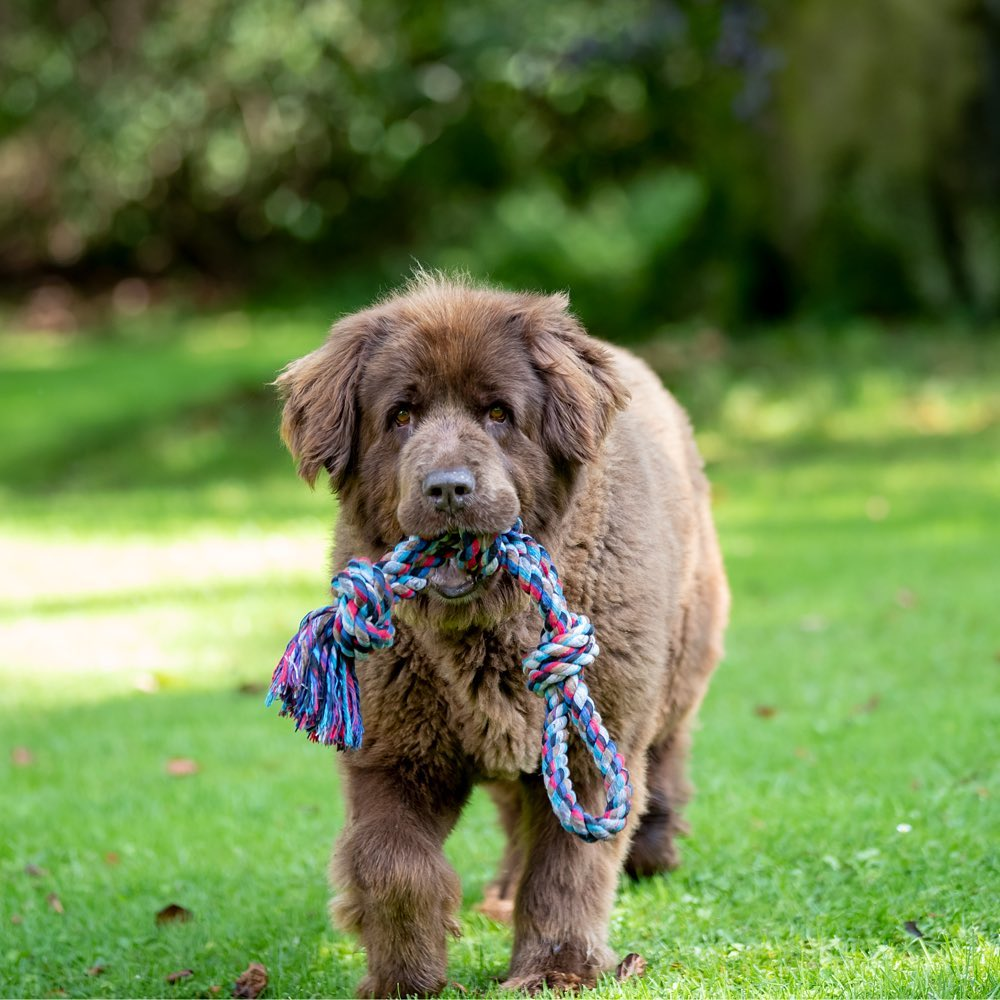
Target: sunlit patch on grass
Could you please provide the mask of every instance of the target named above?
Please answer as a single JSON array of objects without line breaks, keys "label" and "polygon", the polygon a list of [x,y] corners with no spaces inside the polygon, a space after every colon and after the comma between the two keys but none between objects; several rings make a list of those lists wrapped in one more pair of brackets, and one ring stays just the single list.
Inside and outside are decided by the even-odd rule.
[{"label": "sunlit patch on grass", "polygon": [[325,540],[319,532],[266,532],[251,529],[220,532],[192,531],[190,537],[59,535],[36,538],[0,536],[0,563],[8,570],[0,578],[0,678],[5,680],[0,702],[63,703],[74,697],[89,699],[141,687],[152,674],[157,688],[200,687],[266,678],[281,650],[272,637],[282,626],[290,632],[303,612],[323,600],[327,558]]},{"label": "sunlit patch on grass", "polygon": [[94,603],[130,606],[146,603],[148,595],[188,588],[193,595],[224,583],[242,582],[250,588],[263,582],[304,581],[325,571],[326,558],[322,538],[304,531],[275,533],[233,527],[228,532],[193,530],[189,536],[161,538],[154,536],[101,537],[88,534],[47,535],[43,537],[7,536],[0,534],[0,562],[6,570],[0,577],[0,614],[39,605],[59,609],[82,599],[104,598]]}]

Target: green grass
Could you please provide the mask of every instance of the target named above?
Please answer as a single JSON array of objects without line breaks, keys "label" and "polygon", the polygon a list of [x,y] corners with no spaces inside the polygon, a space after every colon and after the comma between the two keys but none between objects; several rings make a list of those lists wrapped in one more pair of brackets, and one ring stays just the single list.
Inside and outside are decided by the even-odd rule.
[{"label": "green grass", "polygon": [[[329,753],[309,744],[239,685],[264,681],[300,615],[324,597],[331,499],[298,484],[276,438],[276,407],[264,385],[283,363],[319,340],[325,316],[235,313],[209,320],[147,323],[102,339],[4,338],[0,345],[0,778],[0,994],[7,996],[206,996],[257,959],[270,969],[269,996],[344,995],[363,973],[364,954],[325,922],[325,864],[342,814]],[[941,328],[894,334],[859,325],[836,331],[781,331],[743,348],[706,334],[660,338],[644,350],[695,414],[716,491],[716,511],[735,597],[727,654],[704,708],[692,764],[698,787],[682,869],[670,877],[622,887],[611,926],[614,946],[650,959],[645,980],[600,988],[604,996],[720,995],[1000,996],[1000,629],[997,616],[1000,476],[1000,344]],[[511,933],[472,911],[502,845],[487,799],[477,796],[447,846],[464,885],[463,938],[451,946],[450,977],[474,995],[497,996]],[[156,926],[155,913],[173,901],[194,912],[190,923]],[[198,761],[198,774],[173,778],[165,767],[176,756]],[[171,986],[163,977],[185,967],[195,974]],[[15,747],[31,750],[31,764],[14,764]]]}]

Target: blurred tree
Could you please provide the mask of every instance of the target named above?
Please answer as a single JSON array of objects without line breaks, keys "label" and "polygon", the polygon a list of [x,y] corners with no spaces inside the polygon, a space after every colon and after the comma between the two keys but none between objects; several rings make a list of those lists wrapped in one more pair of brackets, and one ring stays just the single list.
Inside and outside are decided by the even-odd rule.
[{"label": "blurred tree", "polygon": [[980,163],[997,155],[984,150],[968,111],[986,83],[984,35],[973,14],[996,18],[987,5],[958,0],[921,4],[903,0],[843,3],[838,0],[800,0],[781,20],[776,33],[787,61],[780,79],[775,119],[779,136],[772,163],[785,191],[780,236],[785,251],[804,262],[799,278],[807,299],[842,299],[844,307],[901,311],[919,302],[973,307],[995,291],[977,287],[972,277],[967,215],[985,209],[995,214],[995,192],[977,191],[959,181],[959,163]]},{"label": "blurred tree", "polygon": [[975,141],[982,122],[997,105],[996,0],[946,0],[927,6],[903,0],[803,0],[791,6],[772,0],[560,0],[403,3],[399,0],[201,0],[162,5],[148,0],[7,0],[0,13],[0,274],[66,273],[204,271],[252,286],[283,272],[314,276],[346,263],[374,263],[395,272],[410,252],[520,283],[579,287],[609,334],[696,312],[727,322],[822,306],[890,311],[991,299],[997,252],[979,208],[992,202],[998,146]]}]

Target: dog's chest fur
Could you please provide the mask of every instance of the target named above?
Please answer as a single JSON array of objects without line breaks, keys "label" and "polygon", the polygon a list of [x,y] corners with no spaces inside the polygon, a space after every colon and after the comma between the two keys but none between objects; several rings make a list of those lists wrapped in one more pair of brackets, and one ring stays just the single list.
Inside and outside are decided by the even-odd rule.
[{"label": "dog's chest fur", "polygon": [[511,779],[538,769],[544,702],[527,690],[521,665],[522,657],[538,642],[537,620],[533,628],[507,629],[502,636],[490,632],[464,637],[459,641],[439,643],[437,668],[443,682],[453,731],[477,772],[487,779]]},{"label": "dog's chest fur", "polygon": [[458,780],[463,775],[474,780],[512,779],[523,773],[538,771],[545,702],[526,688],[520,660],[538,642],[539,619],[531,614],[505,622],[501,633],[480,629],[444,634],[430,628],[412,630],[402,625],[393,648],[370,658],[359,669],[363,714],[370,723],[361,754],[368,760],[394,766],[393,761],[408,761],[408,765],[436,775],[437,780]]}]

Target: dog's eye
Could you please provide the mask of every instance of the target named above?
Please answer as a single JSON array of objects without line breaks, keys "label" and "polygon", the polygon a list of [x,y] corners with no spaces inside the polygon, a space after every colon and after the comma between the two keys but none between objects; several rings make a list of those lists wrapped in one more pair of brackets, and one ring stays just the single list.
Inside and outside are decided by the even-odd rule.
[{"label": "dog's eye", "polygon": [[488,410],[488,418],[495,423],[504,423],[508,418],[508,411],[502,404],[495,404]]},{"label": "dog's eye", "polygon": [[396,426],[401,427],[409,425],[411,421],[411,411],[405,407],[401,407],[396,410],[393,417],[393,421]]}]

